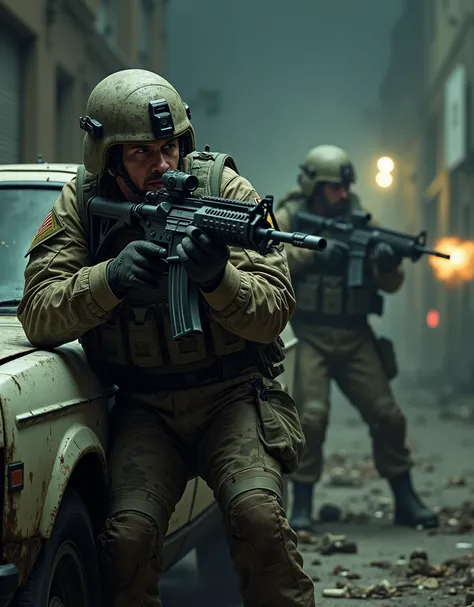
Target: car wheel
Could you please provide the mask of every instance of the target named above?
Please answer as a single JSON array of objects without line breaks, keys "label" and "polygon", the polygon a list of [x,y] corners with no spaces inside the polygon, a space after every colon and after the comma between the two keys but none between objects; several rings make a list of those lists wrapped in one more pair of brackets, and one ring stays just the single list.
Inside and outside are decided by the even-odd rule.
[{"label": "car wheel", "polygon": [[68,489],[62,501],[51,537],[39,555],[29,578],[24,587],[18,590],[13,603],[14,607],[100,607],[102,603],[100,578],[93,529],[87,509],[80,495],[72,489]]},{"label": "car wheel", "polygon": [[199,585],[204,589],[209,589],[212,593],[212,600],[217,604],[216,599],[219,599],[221,605],[228,604],[235,604],[236,597],[239,603],[241,599],[240,594],[238,577],[233,567],[233,563],[229,551],[229,545],[226,539],[223,525],[214,531],[212,536],[196,548],[196,559]]}]

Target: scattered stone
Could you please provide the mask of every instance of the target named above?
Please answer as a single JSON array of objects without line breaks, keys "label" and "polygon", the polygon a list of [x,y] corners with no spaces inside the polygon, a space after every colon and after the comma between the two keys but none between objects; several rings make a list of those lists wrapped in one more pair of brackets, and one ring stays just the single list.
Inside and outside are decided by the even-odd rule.
[{"label": "scattered stone", "polygon": [[323,597],[332,598],[349,598],[349,596],[345,588],[340,589],[338,588],[333,588],[329,589],[325,589],[321,592]]},{"label": "scattered stone", "polygon": [[363,483],[360,473],[357,469],[350,470],[348,473],[343,467],[339,467],[334,469],[330,475],[326,486],[347,488],[352,487],[361,487]]},{"label": "scattered stone", "polygon": [[449,478],[446,486],[449,487],[462,487],[466,486],[466,481],[464,477],[460,476],[454,476]]},{"label": "scattered stone", "polygon": [[368,564],[372,567],[374,567],[382,569],[390,569],[392,565],[391,564],[389,561],[372,561]]},{"label": "scattered stone", "polygon": [[458,507],[446,507],[438,509],[438,515],[440,523],[440,527],[439,532],[445,534],[471,534],[474,530],[474,501],[466,500]]},{"label": "scattered stone", "polygon": [[336,522],[340,520],[342,516],[341,508],[333,504],[324,504],[320,509],[318,514],[320,522]]},{"label": "scattered stone", "polygon": [[421,577],[417,577],[415,581],[417,585],[418,589],[422,590],[426,588],[427,589],[437,589],[439,586],[439,582],[436,578],[420,576]]},{"label": "scattered stone", "polygon": [[335,535],[328,533],[322,537],[319,549],[321,554],[326,556],[337,553],[352,554],[357,553],[357,546],[355,542],[347,540],[346,535]]}]

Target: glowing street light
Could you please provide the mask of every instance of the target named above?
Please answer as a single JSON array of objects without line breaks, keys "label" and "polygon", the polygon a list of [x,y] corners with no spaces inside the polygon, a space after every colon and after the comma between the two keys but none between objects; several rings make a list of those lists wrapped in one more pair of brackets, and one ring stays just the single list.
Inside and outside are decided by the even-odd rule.
[{"label": "glowing street light", "polygon": [[391,186],[393,181],[393,179],[392,175],[388,172],[380,172],[376,174],[375,180],[378,186],[382,188],[387,188]]},{"label": "glowing street light", "polygon": [[377,168],[380,172],[385,173],[390,173],[392,172],[394,168],[394,164],[393,160],[389,157],[385,156],[378,159],[377,164]]}]

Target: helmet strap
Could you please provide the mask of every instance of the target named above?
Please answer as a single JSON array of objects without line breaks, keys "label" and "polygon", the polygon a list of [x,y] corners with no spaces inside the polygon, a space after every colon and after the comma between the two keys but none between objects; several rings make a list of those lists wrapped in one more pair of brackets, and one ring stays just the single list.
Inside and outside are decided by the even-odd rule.
[{"label": "helmet strap", "polygon": [[143,201],[144,197],[141,193],[137,194],[138,189],[134,187],[135,191],[130,188],[129,184],[135,185],[129,180],[127,181],[120,175],[116,175],[116,181],[120,189],[126,200],[130,202],[139,203]]},{"label": "helmet strap", "polygon": [[[143,198],[143,194],[130,178],[122,160],[122,145],[117,145],[109,151],[109,162],[108,173],[116,179],[122,192],[129,198],[131,193],[135,199],[139,197],[141,201]],[[123,187],[126,187],[127,192],[124,191]]]}]

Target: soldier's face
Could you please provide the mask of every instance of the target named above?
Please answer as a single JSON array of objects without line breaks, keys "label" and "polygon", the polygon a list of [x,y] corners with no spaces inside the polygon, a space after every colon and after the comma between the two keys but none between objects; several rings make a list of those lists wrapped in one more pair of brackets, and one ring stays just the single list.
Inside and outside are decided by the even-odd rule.
[{"label": "soldier's face", "polygon": [[129,144],[123,145],[123,163],[131,180],[137,188],[143,192],[153,190],[157,190],[163,187],[161,179],[162,174],[168,170],[177,170],[179,165],[180,156],[178,138],[153,142],[152,143],[140,144]]},{"label": "soldier's face", "polygon": [[347,189],[342,184],[332,183],[326,183],[323,187],[323,195],[327,202],[331,205],[337,205],[338,203],[346,201],[348,198],[349,193]]}]

